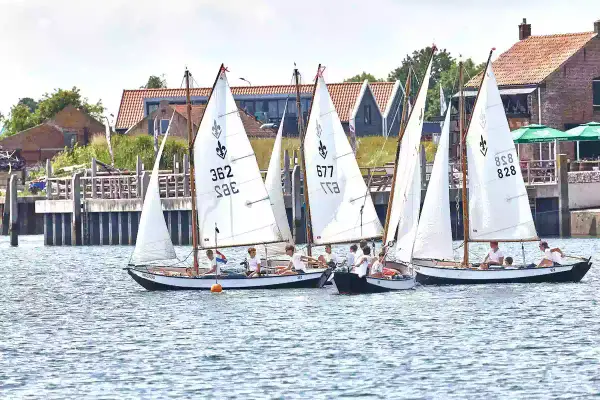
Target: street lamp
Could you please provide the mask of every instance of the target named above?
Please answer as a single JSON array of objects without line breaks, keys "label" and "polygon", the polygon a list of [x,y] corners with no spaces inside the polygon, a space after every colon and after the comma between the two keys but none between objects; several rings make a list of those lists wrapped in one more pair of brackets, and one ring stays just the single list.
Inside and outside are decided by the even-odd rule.
[{"label": "street lamp", "polygon": [[239,77],[239,79],[249,84],[249,86],[252,86],[250,81],[242,77]]}]

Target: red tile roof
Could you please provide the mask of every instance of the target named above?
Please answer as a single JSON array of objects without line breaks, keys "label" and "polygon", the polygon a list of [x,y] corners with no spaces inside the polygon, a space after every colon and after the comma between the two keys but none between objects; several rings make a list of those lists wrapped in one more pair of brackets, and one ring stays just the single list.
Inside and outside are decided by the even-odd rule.
[{"label": "red tile roof", "polygon": [[[115,129],[127,129],[139,122],[144,116],[144,99],[152,98],[185,97],[185,89],[137,89],[133,90],[124,90],[122,97]],[[347,121],[359,95],[362,82],[348,82],[344,83],[332,83],[327,85],[339,116],[342,121]],[[234,96],[241,95],[260,95],[295,94],[295,87],[291,85],[269,85],[267,86],[243,86],[231,87]],[[369,84],[378,105],[382,112],[385,108],[392,92],[394,82],[378,82]],[[191,97],[208,97],[210,93],[210,88],[195,88],[191,90]],[[312,83],[299,86],[301,93],[310,94],[313,87]]]},{"label": "red tile roof", "polygon": [[[598,35],[593,32],[533,36],[515,43],[510,49],[502,54],[491,64],[499,86],[536,84],[540,83],[584,46],[588,42]],[[481,72],[466,84],[467,87],[479,87],[481,80]]]},{"label": "red tile roof", "polygon": [[[271,128],[261,129],[262,123],[242,110],[240,110],[239,114],[242,120],[245,129],[248,136],[256,138],[264,138],[275,137],[277,132],[276,130]],[[205,111],[206,106],[204,103],[199,105],[193,105],[191,110],[192,122],[197,128]],[[173,105],[175,111],[187,119],[187,105]]]}]

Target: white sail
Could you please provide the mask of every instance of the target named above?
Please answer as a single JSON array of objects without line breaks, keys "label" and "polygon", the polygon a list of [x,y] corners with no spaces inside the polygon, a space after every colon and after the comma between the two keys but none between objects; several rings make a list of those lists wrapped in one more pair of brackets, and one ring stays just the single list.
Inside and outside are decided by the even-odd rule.
[{"label": "white sail", "polygon": [[401,261],[410,262],[418,221],[421,196],[420,157],[420,146],[424,116],[426,99],[431,72],[431,61],[426,71],[422,84],[407,122],[406,127],[401,143],[396,169],[393,199],[391,205],[390,218],[388,222],[387,235],[384,239],[386,243],[393,241],[397,233],[396,252],[396,258]]},{"label": "white sail", "polygon": [[134,264],[138,264],[152,261],[176,259],[176,255],[168,229],[165,220],[160,197],[158,176],[160,160],[163,152],[168,134],[167,130],[157,154],[148,186],[143,205],[139,225],[135,248],[130,261]]},{"label": "white sail", "polygon": [[467,149],[469,196],[469,240],[489,241],[494,240],[536,240],[537,236],[517,155],[494,74],[490,63],[485,74],[470,122],[466,141]]},{"label": "white sail", "polygon": [[305,165],[314,244],[350,242],[366,238],[373,238],[382,236],[382,227],[374,207],[370,193],[367,188],[324,81],[319,75],[304,142]]},{"label": "white sail", "polygon": [[453,260],[451,222],[449,202],[449,149],[450,111],[448,108],[437,149],[436,155],[420,217],[412,257],[445,260]]},{"label": "white sail", "polygon": [[283,113],[283,117],[281,121],[275,141],[265,181],[265,185],[270,198],[272,207],[274,212],[277,225],[284,241],[293,243],[293,239],[288,220],[284,199],[281,176],[281,153],[283,129],[287,106],[287,101]]},{"label": "white sail", "polygon": [[224,71],[221,71],[206,107],[194,144],[194,157],[198,216],[199,248],[208,248],[245,245],[276,242],[282,240],[265,186],[251,145],[246,133]]}]

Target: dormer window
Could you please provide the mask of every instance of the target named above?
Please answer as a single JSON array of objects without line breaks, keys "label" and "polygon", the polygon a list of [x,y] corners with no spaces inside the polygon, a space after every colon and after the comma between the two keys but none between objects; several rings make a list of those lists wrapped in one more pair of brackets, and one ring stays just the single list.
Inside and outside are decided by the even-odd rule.
[{"label": "dormer window", "polygon": [[592,82],[593,96],[593,104],[594,108],[596,108],[600,109],[600,76],[595,78],[594,78]]}]

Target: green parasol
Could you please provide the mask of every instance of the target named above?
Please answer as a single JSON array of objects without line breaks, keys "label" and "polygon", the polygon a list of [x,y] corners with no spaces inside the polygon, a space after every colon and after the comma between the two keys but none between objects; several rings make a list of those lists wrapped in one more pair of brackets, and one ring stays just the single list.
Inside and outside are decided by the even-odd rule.
[{"label": "green parasol", "polygon": [[514,143],[532,143],[551,142],[558,139],[562,141],[569,140],[574,140],[572,134],[542,125],[532,124],[533,125],[528,125],[512,131],[512,135]]},{"label": "green parasol", "polygon": [[571,140],[580,141],[591,141],[600,140],[600,123],[596,122],[590,122],[571,129],[565,132],[573,136]]}]

